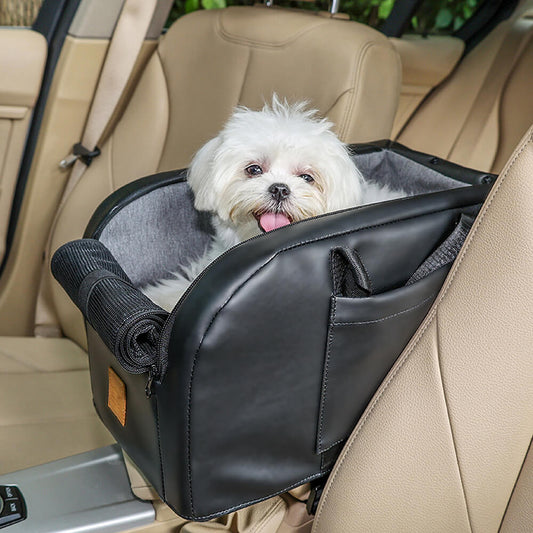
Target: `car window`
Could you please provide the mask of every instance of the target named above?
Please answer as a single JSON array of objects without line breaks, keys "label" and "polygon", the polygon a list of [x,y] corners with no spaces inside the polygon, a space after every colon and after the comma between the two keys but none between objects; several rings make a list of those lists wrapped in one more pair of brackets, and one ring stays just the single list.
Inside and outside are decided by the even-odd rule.
[{"label": "car window", "polygon": [[[430,34],[450,34],[458,30],[476,11],[485,0],[427,0],[422,3],[411,20],[408,31],[409,33]],[[340,0],[339,12],[348,14],[352,20],[377,28],[388,18],[396,0]],[[170,26],[178,17],[195,10],[221,8],[231,5],[253,4],[253,1],[233,0],[175,0],[166,27]],[[278,6],[313,10],[329,10],[330,0],[306,1],[284,0],[274,0],[274,4]]]},{"label": "car window", "polygon": [[[394,4],[395,0],[341,0],[340,3],[339,11],[349,15],[351,19],[377,28],[388,16]],[[209,9],[220,8],[232,5],[251,5],[256,2],[251,1],[235,0],[175,0],[166,27],[170,26],[173,21],[184,14],[200,9]],[[305,1],[284,0],[274,0],[274,4],[282,7],[297,8],[318,11],[318,10],[329,11],[330,0]]]},{"label": "car window", "polygon": [[486,0],[433,0],[423,2],[411,19],[410,24],[409,33],[447,35],[452,34],[461,28],[468,19],[472,17],[477,10]]},{"label": "car window", "polygon": [[31,27],[36,18],[41,6],[43,0],[0,0],[0,26],[14,26]]}]

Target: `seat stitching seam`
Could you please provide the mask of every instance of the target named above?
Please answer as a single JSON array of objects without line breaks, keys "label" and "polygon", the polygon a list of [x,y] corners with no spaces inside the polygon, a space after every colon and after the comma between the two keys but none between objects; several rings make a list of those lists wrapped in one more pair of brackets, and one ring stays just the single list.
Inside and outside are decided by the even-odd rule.
[{"label": "seat stitching seam", "polygon": [[95,419],[100,420],[100,419],[96,412],[83,415],[75,414],[68,416],[50,418],[45,420],[38,418],[33,419],[18,423],[14,423],[0,424],[0,430],[13,427],[32,426],[42,425],[47,424],[61,422],[65,422],[73,420],[86,420]]},{"label": "seat stitching seam", "polygon": [[[369,405],[366,412],[362,416],[347,445],[335,471],[328,482],[328,486],[331,486],[345,460],[348,453],[355,442],[357,437],[365,425],[372,412],[389,386],[410,356],[419,342],[426,330],[433,322],[437,312],[437,309],[447,293],[454,279],[475,236],[482,221],[514,165],[517,159],[533,140],[533,133],[531,133],[528,140],[524,142],[523,146],[518,150],[509,164],[505,173],[501,177],[490,194],[485,206],[480,213],[463,246],[462,251],[456,260],[456,263],[450,272],[449,279],[428,314],[415,336],[412,340],[407,350],[398,360],[397,365],[383,383],[383,385]],[[315,525],[319,523],[321,514],[329,495],[329,491],[325,490],[315,520]]]},{"label": "seat stitching seam", "polygon": [[349,125],[349,119],[352,115],[356,100],[359,96],[360,87],[361,85],[359,73],[365,60],[368,50],[376,44],[373,40],[364,45],[361,51],[356,51],[356,56],[353,65],[352,79],[351,86],[348,92],[351,93],[349,97],[349,102],[347,106],[348,112],[343,116],[342,125],[339,129],[339,137],[344,141]]},{"label": "seat stitching seam", "polygon": [[498,529],[498,533],[500,532],[502,527],[510,505],[512,498],[517,486],[522,473],[524,469],[525,463],[527,459],[529,454],[533,451],[532,449],[533,445],[533,436],[524,456],[524,459],[520,468],[512,490],[509,497],[506,507],[502,516],[500,525]]},{"label": "seat stitching seam", "polygon": [[109,143],[108,166],[109,170],[109,186],[110,190],[109,195],[113,192],[119,188],[116,187],[114,175],[114,164],[113,166],[114,159],[113,155],[114,149],[114,135],[110,136],[108,141]]},{"label": "seat stitching seam", "polygon": [[36,373],[39,374],[47,374],[59,372],[63,373],[66,372],[70,372],[87,371],[89,367],[84,367],[61,369],[49,369],[51,370],[44,369],[29,362],[23,361],[10,354],[2,349],[0,349],[0,355],[1,355],[24,366],[26,368],[36,372],[23,372],[17,371],[7,372],[3,375],[32,375]]},{"label": "seat stitching seam", "polygon": [[[340,102],[343,97],[349,93],[354,91],[354,88],[352,84],[345,89],[343,89],[333,101],[329,108],[325,109],[323,114],[325,117],[329,117],[335,108]],[[337,133],[337,137],[338,135],[340,139],[341,138],[340,133]]]},{"label": "seat stitching seam", "polygon": [[156,52],[157,53],[158,63],[159,64],[164,82],[167,99],[166,127],[166,133],[164,139],[162,143],[161,150],[156,168],[156,171],[159,171],[165,150],[168,139],[170,129],[171,117],[171,102],[168,77],[165,67],[164,63],[158,49]]},{"label": "seat stitching seam", "polygon": [[19,363],[25,366],[30,369],[39,371],[43,371],[37,366],[34,366],[28,363],[20,361],[20,360],[1,349],[0,350],[0,355],[2,355],[9,359]]},{"label": "seat stitching seam", "polygon": [[457,450],[456,441],[451,419],[448,400],[445,389],[443,378],[441,362],[440,335],[440,331],[438,323],[438,313],[436,313],[435,320],[437,351],[436,357],[437,359],[437,367],[444,400],[444,403],[446,411],[446,417],[448,421],[453,448],[456,462],[466,510],[469,528],[472,533],[472,524],[468,502],[459,460]]},{"label": "seat stitching seam", "polygon": [[293,34],[286,40],[277,44],[264,41],[263,42],[244,37],[235,36],[225,30],[221,20],[221,15],[219,15],[216,20],[215,30],[223,40],[236,44],[250,46],[258,48],[275,49],[280,49],[292,44],[302,37],[318,28],[320,28],[331,23],[327,19],[323,20],[309,27],[302,29],[300,32]]},{"label": "seat stitching seam", "polygon": [[245,67],[242,80],[241,87],[239,92],[237,104],[240,104],[244,90],[251,62],[252,54],[252,50],[249,46],[247,49],[248,50],[246,67]]}]

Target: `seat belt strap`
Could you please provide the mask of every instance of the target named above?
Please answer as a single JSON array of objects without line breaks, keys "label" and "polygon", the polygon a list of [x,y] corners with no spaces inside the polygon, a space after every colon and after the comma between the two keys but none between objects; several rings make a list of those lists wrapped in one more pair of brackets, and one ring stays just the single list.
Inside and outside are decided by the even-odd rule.
[{"label": "seat belt strap", "polygon": [[46,288],[51,254],[51,242],[59,217],[68,198],[94,157],[100,153],[98,146],[109,132],[114,113],[121,100],[125,88],[138,58],[157,5],[157,0],[125,0],[113,34],[88,116],[81,142],[74,145],[72,154],[59,163],[62,168],[67,168],[73,165],[48,234],[36,305],[34,335],[39,336],[59,336],[61,333],[58,320],[52,302],[51,291]]},{"label": "seat belt strap", "polygon": [[471,155],[474,153],[482,132],[491,113],[500,98],[506,84],[523,51],[533,36],[533,20],[522,16],[513,23],[485,78],[480,90],[458,136],[449,153],[447,158],[467,165]]}]

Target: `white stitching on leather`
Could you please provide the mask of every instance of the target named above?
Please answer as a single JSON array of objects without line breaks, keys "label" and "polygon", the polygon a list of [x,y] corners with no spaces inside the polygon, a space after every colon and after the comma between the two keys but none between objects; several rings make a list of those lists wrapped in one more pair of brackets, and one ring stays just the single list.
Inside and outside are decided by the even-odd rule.
[{"label": "white stitching on leather", "polygon": [[323,433],[324,419],[324,412],[326,409],[328,382],[329,367],[331,355],[331,348],[333,341],[333,326],[335,319],[337,298],[333,296],[332,300],[328,332],[327,348],[326,353],[323,370],[323,375],[321,391],[321,397],[319,410],[320,410],[319,422],[317,440],[317,452],[322,454],[340,441],[338,441],[326,448],[323,447],[323,443],[324,437]]},{"label": "white stitching on leather", "polygon": [[395,313],[378,319],[372,320],[361,321],[345,322],[332,322],[332,325],[336,327],[339,326],[343,326],[362,325],[383,322],[395,317],[409,312],[422,306],[434,297],[437,291],[434,291],[431,295],[420,302],[419,303],[401,311]]},{"label": "white stitching on leather", "polygon": [[324,18],[323,20],[316,19],[312,22],[318,22],[310,27],[306,27],[299,32],[291,34],[285,41],[276,44],[266,41],[253,40],[248,38],[235,35],[233,35],[225,29],[221,19],[224,13],[219,12],[215,22],[215,30],[222,39],[232,43],[253,47],[270,49],[283,48],[297,41],[301,37],[313,31],[317,28],[325,26],[327,24],[331,24],[331,19]]}]

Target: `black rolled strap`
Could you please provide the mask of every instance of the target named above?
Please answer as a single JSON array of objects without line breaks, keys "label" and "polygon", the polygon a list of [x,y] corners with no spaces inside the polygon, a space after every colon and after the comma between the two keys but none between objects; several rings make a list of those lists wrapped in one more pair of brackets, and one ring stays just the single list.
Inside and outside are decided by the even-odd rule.
[{"label": "black rolled strap", "polygon": [[158,344],[161,331],[168,316],[167,312],[155,304],[132,285],[131,281],[110,252],[101,242],[91,239],[82,239],[65,244],[59,248],[53,256],[51,264],[52,273],[107,346],[114,354],[121,366],[129,372],[137,374],[150,371],[159,379],[164,375],[167,365],[167,356],[160,354]]},{"label": "black rolled strap", "polygon": [[81,309],[83,316],[88,316],[89,312],[88,304],[92,291],[99,282],[108,279],[113,279],[124,282],[124,280],[115,274],[104,269],[100,269],[90,272],[82,281],[78,289],[78,301],[85,306]]}]

